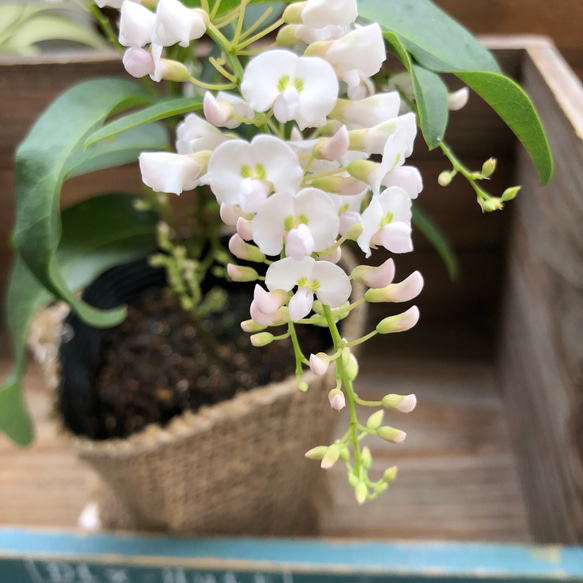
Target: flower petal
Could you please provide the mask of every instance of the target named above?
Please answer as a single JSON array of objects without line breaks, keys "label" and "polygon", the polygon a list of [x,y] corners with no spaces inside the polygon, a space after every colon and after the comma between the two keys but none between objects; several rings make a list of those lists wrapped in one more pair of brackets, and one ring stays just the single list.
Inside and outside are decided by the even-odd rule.
[{"label": "flower petal", "polygon": [[312,275],[312,282],[317,279],[320,285],[316,292],[317,297],[322,303],[331,307],[339,307],[345,303],[349,298],[352,290],[350,279],[341,267],[332,263],[325,261],[317,261],[313,268]]}]

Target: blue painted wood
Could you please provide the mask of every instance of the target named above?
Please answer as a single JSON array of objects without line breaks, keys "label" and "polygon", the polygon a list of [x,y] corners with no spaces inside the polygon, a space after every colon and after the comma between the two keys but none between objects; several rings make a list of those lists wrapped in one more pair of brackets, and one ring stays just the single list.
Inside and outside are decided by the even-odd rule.
[{"label": "blue painted wood", "polygon": [[239,538],[235,539],[193,539],[150,536],[95,535],[20,529],[0,529],[0,583],[330,583],[343,581],[370,582],[390,581],[408,583],[428,581],[443,583],[453,581],[508,582],[517,580],[544,583],[555,581],[583,582],[583,547],[533,546],[448,543],[416,543]]}]

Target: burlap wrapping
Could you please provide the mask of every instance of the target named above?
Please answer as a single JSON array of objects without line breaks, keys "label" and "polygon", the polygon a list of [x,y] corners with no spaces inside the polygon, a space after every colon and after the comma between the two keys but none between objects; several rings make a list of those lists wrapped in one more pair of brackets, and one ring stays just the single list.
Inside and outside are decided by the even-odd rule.
[{"label": "burlap wrapping", "polygon": [[[339,414],[329,407],[327,393],[334,385],[334,374],[332,370],[322,378],[308,373],[309,390],[305,393],[298,392],[295,377],[237,395],[231,400],[175,417],[167,426],[151,425],[144,430],[125,439],[94,441],[69,435],[84,460],[100,474],[109,488],[97,495],[101,526],[110,529],[136,529],[161,530],[179,533],[269,535],[294,534],[316,534],[318,527],[318,509],[328,498],[326,472],[320,469],[318,462],[306,459],[303,454],[312,447],[331,443]],[[343,322],[343,335],[350,339],[363,335],[365,311],[362,305]],[[354,285],[353,300],[362,297],[362,286]],[[351,261],[347,260],[344,267],[351,268]]]}]

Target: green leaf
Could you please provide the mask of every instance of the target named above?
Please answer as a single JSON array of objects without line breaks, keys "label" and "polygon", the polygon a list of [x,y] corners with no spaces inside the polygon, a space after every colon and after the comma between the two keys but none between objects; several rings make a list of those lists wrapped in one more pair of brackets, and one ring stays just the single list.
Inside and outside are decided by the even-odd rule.
[{"label": "green leaf", "polygon": [[100,140],[114,136],[125,131],[142,125],[180,115],[202,109],[202,100],[200,97],[194,98],[183,98],[172,98],[154,104],[142,110],[119,118],[93,133],[88,137],[85,143],[85,148]]},{"label": "green leaf", "polygon": [[482,71],[500,72],[499,67],[491,53],[467,30],[429,0],[358,0],[359,20],[366,22],[378,22],[384,31],[396,34],[409,53],[411,53],[420,65],[435,72]]},{"label": "green leaf", "polygon": [[[136,82],[118,79],[95,79],[74,86],[58,97],[37,121],[16,152],[15,165],[17,197],[17,208],[14,241],[21,258],[37,279],[55,296],[67,302],[85,322],[91,325],[105,327],[117,324],[125,318],[125,308],[107,311],[98,310],[82,302],[67,286],[55,255],[59,243],[61,232],[59,209],[59,199],[62,183],[71,170],[83,163],[83,145],[87,136],[94,132],[104,121],[110,113],[152,101],[150,95]],[[88,153],[86,160],[91,160]]]},{"label": "green leaf", "polygon": [[413,63],[407,50],[397,35],[393,33],[384,33],[385,38],[393,47],[401,60],[411,75],[417,109],[418,122],[425,140],[430,150],[437,147],[445,134],[448,120],[447,88],[441,79],[437,74],[422,68]]},{"label": "green leaf", "polygon": [[[106,269],[146,256],[156,249],[156,231],[157,215],[153,212],[136,211],[134,204],[138,197],[122,194],[110,194],[83,201],[65,210],[62,214],[62,237],[56,254],[66,285],[73,289],[85,287]],[[17,257],[12,270],[6,298],[6,318],[15,357],[15,368],[11,376],[0,388],[0,427],[12,440],[21,445],[27,445],[33,438],[32,425],[24,404],[22,393],[22,380],[26,366],[26,345],[31,323],[36,313],[50,303],[55,298],[32,274],[21,259]]]},{"label": "green leaf", "polygon": [[448,272],[450,278],[453,282],[457,279],[459,272],[459,266],[457,258],[446,237],[432,220],[414,204],[412,208],[412,222],[432,245],[439,255],[444,263]]},{"label": "green leaf", "polygon": [[536,166],[543,186],[549,182],[553,173],[553,161],[548,140],[540,119],[531,100],[521,87],[513,80],[501,74],[486,72],[467,72],[456,74],[460,79],[480,95],[496,112],[509,127],[523,144]]},{"label": "green leaf", "polygon": [[60,40],[75,42],[97,49],[103,49],[108,46],[105,40],[93,30],[76,22],[58,16],[46,15],[41,15],[30,19],[18,27],[5,46],[13,50],[17,51],[43,41]]},{"label": "green leaf", "polygon": [[80,162],[68,173],[68,178],[102,169],[115,167],[134,162],[138,159],[140,153],[144,151],[165,151],[170,146],[167,129],[162,124],[152,123],[146,126],[136,127],[125,131],[113,137],[104,140],[87,148],[84,152],[80,153]]}]

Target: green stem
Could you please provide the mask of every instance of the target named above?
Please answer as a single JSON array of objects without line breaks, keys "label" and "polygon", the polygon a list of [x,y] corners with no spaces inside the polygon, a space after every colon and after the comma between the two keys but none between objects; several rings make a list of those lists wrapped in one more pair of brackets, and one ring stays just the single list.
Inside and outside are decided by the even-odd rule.
[{"label": "green stem", "polygon": [[[352,386],[352,382],[349,378],[344,365],[342,357],[336,360],[337,373],[339,375],[346,392],[350,417],[350,425],[351,439],[354,451],[355,461],[355,473],[359,474],[362,467],[362,460],[359,442],[358,429],[359,425],[355,405],[356,395]],[[346,345],[341,336],[329,306],[323,304],[323,312],[329,327],[333,342],[335,351],[341,351]]]},{"label": "green stem", "polygon": [[101,10],[94,2],[90,1],[88,7],[89,10],[102,30],[109,42],[121,52],[125,50],[119,42],[118,38],[114,31],[108,19],[101,11]]},{"label": "green stem", "polygon": [[244,71],[242,66],[236,54],[234,49],[226,38],[217,27],[210,23],[207,29],[207,33],[218,46],[222,49],[230,63],[238,83],[242,80]]},{"label": "green stem", "polygon": [[441,141],[439,145],[441,150],[448,159],[452,165],[453,169],[463,175],[470,184],[480,199],[489,201],[490,197],[476,182],[472,172],[462,163],[444,141]]},{"label": "green stem", "polygon": [[359,339],[353,341],[346,344],[346,346],[351,347],[353,347],[363,343],[367,341],[378,334],[379,333],[375,330]]},{"label": "green stem", "polygon": [[295,328],[293,322],[290,320],[288,324],[288,333],[292,341],[296,363],[296,367],[295,374],[298,378],[303,374],[303,370],[302,363],[305,359],[300,347]]}]

